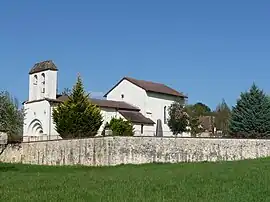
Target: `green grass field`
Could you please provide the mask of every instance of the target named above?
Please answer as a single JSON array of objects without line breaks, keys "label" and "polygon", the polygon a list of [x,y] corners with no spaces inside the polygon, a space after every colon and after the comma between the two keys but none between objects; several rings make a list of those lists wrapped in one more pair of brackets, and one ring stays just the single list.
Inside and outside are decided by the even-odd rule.
[{"label": "green grass field", "polygon": [[0,164],[0,201],[100,201],[104,202],[109,201],[113,201],[117,202],[124,201],[151,201],[155,202],[160,201],[213,201],[217,202],[226,201],[270,201],[270,159],[259,159],[246,161],[214,163],[200,163],[168,164],[130,165],[124,166],[96,168],[90,167],[59,167],[37,166],[5,164]]}]

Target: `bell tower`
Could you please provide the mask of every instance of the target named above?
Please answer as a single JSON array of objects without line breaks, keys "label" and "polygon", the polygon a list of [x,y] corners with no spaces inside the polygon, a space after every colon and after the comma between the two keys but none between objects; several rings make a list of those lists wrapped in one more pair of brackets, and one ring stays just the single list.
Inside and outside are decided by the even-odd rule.
[{"label": "bell tower", "polygon": [[32,101],[44,99],[46,98],[51,99],[56,99],[57,89],[57,76],[58,70],[56,66],[51,59],[46,61],[43,61],[35,64],[29,73],[29,97],[28,101]]}]

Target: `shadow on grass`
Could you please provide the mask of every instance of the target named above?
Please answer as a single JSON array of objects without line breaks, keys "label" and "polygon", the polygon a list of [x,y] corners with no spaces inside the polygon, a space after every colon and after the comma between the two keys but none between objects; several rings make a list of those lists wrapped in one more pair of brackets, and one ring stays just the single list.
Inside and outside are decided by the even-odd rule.
[{"label": "shadow on grass", "polygon": [[11,165],[3,165],[1,166],[0,167],[0,172],[5,172],[14,171],[18,171],[20,170],[16,167]]}]

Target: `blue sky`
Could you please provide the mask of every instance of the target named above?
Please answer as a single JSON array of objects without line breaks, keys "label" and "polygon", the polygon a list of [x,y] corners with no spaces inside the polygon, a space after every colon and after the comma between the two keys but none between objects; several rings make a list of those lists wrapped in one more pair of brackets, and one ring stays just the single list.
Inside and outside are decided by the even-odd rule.
[{"label": "blue sky", "polygon": [[224,98],[229,105],[234,105],[241,91],[246,91],[254,81],[269,94],[270,92],[270,2],[265,0],[257,1],[242,0],[214,1],[147,0],[127,1],[123,0],[105,1],[93,1],[89,0],[73,1],[54,1],[50,0],[42,1],[28,0],[24,1],[6,1],[1,3],[0,10],[0,65],[1,71],[0,90],[8,90],[22,102],[28,98],[28,72],[35,63],[43,60],[52,59],[59,68],[59,90],[73,85],[79,72],[83,76],[86,91],[105,92],[124,76],[127,76],[164,83],[188,94],[190,104],[200,101],[214,108]]}]

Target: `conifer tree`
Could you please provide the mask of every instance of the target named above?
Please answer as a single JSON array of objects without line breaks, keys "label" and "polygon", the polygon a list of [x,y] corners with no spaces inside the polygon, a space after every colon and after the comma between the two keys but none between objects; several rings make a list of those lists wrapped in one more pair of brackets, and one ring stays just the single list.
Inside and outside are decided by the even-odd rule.
[{"label": "conifer tree", "polygon": [[248,92],[241,93],[240,98],[237,102],[236,106],[233,108],[229,125],[230,134],[235,137],[254,138],[263,138],[270,137],[270,102],[265,93],[261,90],[254,84],[253,84]]},{"label": "conifer tree", "polygon": [[71,93],[66,101],[57,106],[53,111],[53,117],[57,132],[61,135],[62,138],[73,137],[83,137],[96,136],[97,132],[102,124],[103,120],[100,108],[90,102],[89,96],[85,93],[82,81],[79,75],[76,83],[73,88]]}]

